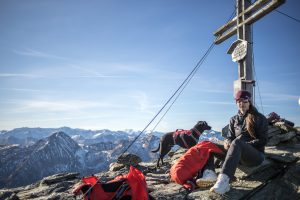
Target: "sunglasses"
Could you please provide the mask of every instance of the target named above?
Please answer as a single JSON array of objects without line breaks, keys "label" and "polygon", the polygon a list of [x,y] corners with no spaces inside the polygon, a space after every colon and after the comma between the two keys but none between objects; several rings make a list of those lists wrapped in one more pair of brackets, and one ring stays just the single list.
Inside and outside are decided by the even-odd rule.
[{"label": "sunglasses", "polygon": [[247,99],[240,99],[235,102],[239,103],[247,103],[251,102]]}]

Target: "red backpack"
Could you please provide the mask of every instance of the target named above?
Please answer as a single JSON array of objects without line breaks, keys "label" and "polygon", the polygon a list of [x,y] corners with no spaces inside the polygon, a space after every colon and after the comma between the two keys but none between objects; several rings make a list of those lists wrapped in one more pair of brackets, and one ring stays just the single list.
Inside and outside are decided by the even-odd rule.
[{"label": "red backpack", "polygon": [[183,185],[186,189],[190,189],[193,187],[191,183],[189,183],[205,165],[209,157],[209,154],[213,152],[216,153],[222,153],[222,150],[216,146],[216,145],[209,141],[204,141],[192,147],[183,155],[181,156],[171,168],[170,171],[171,180],[179,184]]},{"label": "red backpack", "polygon": [[149,198],[147,190],[147,185],[143,173],[134,167],[130,166],[130,170],[128,174],[118,176],[112,180],[106,183],[100,183],[97,177],[93,176],[86,177],[82,178],[82,184],[73,190],[74,195],[79,195],[81,192],[84,196],[83,197],[84,200],[122,200],[128,199],[137,200],[148,200]]}]

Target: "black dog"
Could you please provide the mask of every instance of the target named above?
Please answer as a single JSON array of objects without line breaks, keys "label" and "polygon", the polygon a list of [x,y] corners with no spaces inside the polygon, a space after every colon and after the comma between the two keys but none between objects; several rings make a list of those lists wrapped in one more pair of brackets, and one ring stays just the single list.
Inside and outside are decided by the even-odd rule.
[{"label": "black dog", "polygon": [[170,132],[165,134],[161,137],[159,145],[157,149],[152,151],[154,153],[159,151],[160,153],[159,158],[157,162],[157,169],[159,166],[160,159],[163,166],[163,158],[171,149],[175,144],[187,149],[191,148],[191,147],[196,145],[201,134],[206,130],[211,130],[211,127],[204,121],[200,121],[190,130],[186,131],[182,130],[178,130],[174,132]]}]

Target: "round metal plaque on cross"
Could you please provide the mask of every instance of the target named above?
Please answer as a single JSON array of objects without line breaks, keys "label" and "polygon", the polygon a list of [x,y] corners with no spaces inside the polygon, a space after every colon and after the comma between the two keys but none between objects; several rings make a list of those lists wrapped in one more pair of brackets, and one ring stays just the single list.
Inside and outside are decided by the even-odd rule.
[{"label": "round metal plaque on cross", "polygon": [[230,53],[232,57],[232,61],[235,62],[239,61],[245,58],[247,54],[247,44],[248,44],[246,40],[243,40],[239,39],[235,41],[231,46],[227,52],[229,55]]}]

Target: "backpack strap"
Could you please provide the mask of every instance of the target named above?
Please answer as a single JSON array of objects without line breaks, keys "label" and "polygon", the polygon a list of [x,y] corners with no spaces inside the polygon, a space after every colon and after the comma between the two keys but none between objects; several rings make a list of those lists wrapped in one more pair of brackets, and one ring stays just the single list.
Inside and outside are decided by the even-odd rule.
[{"label": "backpack strap", "polygon": [[184,134],[180,134],[180,137],[183,142],[185,147],[188,149],[190,148],[186,141],[184,137]]},{"label": "backpack strap", "polygon": [[125,191],[129,188],[129,184],[125,182],[123,182],[123,183],[118,189],[112,199],[113,200],[119,200],[122,196]]},{"label": "backpack strap", "polygon": [[190,135],[195,142],[196,145],[198,143],[198,139],[192,134]]},{"label": "backpack strap", "polygon": [[179,135],[180,135],[180,132],[184,129],[176,129],[176,130],[173,134],[173,144],[176,144],[176,140]]},{"label": "backpack strap", "polygon": [[92,189],[94,188],[92,188],[88,190],[86,195],[88,199],[89,200],[91,200]]},{"label": "backpack strap", "polygon": [[183,143],[186,148],[189,149],[190,147],[186,141],[184,137],[185,135],[189,136],[194,140],[196,144],[198,143],[198,139],[196,138],[195,137],[192,132],[192,130],[189,130],[177,129],[173,135],[174,144],[176,144],[176,140],[178,136],[179,136]]}]

